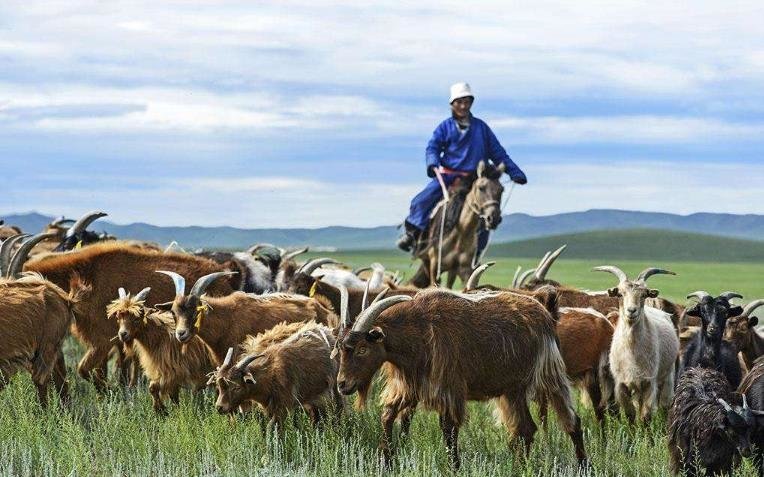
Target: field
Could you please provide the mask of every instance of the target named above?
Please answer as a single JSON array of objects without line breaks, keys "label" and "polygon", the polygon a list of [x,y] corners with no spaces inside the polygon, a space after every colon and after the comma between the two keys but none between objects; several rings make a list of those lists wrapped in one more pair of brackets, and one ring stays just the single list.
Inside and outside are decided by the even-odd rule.
[{"label": "field", "polygon": [[[54,406],[42,411],[37,402],[29,376],[18,375],[0,395],[0,474],[5,475],[331,475],[437,475],[449,472],[436,415],[421,410],[414,419],[411,436],[401,446],[392,473],[380,467],[376,450],[380,435],[379,409],[375,404],[363,413],[348,411],[339,423],[315,432],[302,415],[289,424],[284,437],[263,433],[255,418],[238,418],[234,421],[214,413],[212,391],[195,398],[183,392],[180,405],[163,418],[154,415],[144,384],[135,390],[113,392],[98,398],[92,386],[69,372],[74,404],[66,411]],[[506,433],[494,424],[490,403],[471,403],[468,424],[461,430],[462,475],[576,475],[572,445],[552,419],[548,431],[539,430],[530,457],[520,459],[508,446]],[[630,428],[621,420],[608,421],[604,434],[600,435],[591,410],[579,406],[585,429],[585,439],[593,467],[592,475],[667,475],[668,457],[665,439],[665,416],[660,416],[647,428]],[[727,290],[739,291],[749,299],[764,297],[764,264],[732,264],[673,262],[610,261],[632,274],[652,264],[677,271],[678,277],[658,276],[650,281],[664,296],[682,302],[687,293],[701,288],[716,293]],[[605,264],[598,260],[560,260],[548,276],[583,288],[600,289],[614,284],[612,275],[589,272],[592,266]],[[412,275],[406,255],[379,251],[332,255],[357,267],[376,260]],[[517,265],[530,268],[538,260],[504,258],[482,278],[484,283],[507,285]],[[67,345],[67,359],[70,369],[82,353],[71,339]],[[746,462],[739,475],[756,475],[750,464]]]}]

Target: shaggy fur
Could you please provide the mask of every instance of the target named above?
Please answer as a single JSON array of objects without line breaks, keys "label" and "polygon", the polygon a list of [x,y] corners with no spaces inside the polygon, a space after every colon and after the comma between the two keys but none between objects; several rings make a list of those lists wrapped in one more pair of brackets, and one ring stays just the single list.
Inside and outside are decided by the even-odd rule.
[{"label": "shaggy fur", "polygon": [[76,288],[69,293],[38,275],[32,274],[17,280],[7,279],[0,279],[0,390],[19,369],[28,370],[36,387],[41,404],[46,405],[47,389],[51,377],[62,400],[66,402],[68,398],[61,344],[78,305],[80,289]]},{"label": "shaggy fur", "polygon": [[[112,301],[117,288],[122,287],[131,290],[139,290],[147,286],[153,289],[147,305],[173,300],[175,293],[172,283],[155,270],[174,270],[186,277],[191,283],[203,275],[222,270],[221,266],[211,261],[184,254],[170,253],[166,254],[130,246],[117,242],[109,242],[89,246],[80,250],[48,257],[43,260],[30,261],[25,266],[25,270],[38,272],[63,289],[69,289],[71,277],[78,276],[92,287],[92,292],[83,298],[82,311],[72,325],[72,333],[84,345],[86,352],[78,365],[78,372],[83,378],[92,380],[100,392],[105,389],[106,366],[109,354],[114,347],[113,339],[117,333],[117,321],[105,319],[105,308]],[[230,281],[220,280],[209,289],[209,294],[226,295],[236,288]]]},{"label": "shaggy fur", "polygon": [[337,363],[329,357],[335,341],[328,327],[311,322],[304,324],[285,340],[279,342],[288,326],[276,328],[261,335],[258,343],[252,343],[257,350],[267,343],[274,343],[257,353],[256,358],[246,365],[247,357],[235,365],[224,367],[217,371],[215,377],[218,393],[216,408],[221,414],[232,413],[242,404],[252,400],[260,404],[271,423],[277,425],[281,423],[291,409],[305,408],[317,425],[325,414],[327,407],[332,407],[337,413],[342,411],[343,401],[336,388]]},{"label": "shaggy fur", "polygon": [[[382,447],[387,460],[391,455],[393,421],[400,417],[407,432],[411,413],[418,404],[439,413],[443,433],[453,466],[459,467],[458,430],[466,418],[466,401],[496,398],[502,420],[510,433],[524,440],[527,450],[530,446],[536,429],[528,408],[528,397],[542,394],[549,397],[563,427],[572,439],[579,462],[586,459],[579,420],[572,407],[568,382],[555,335],[555,319],[534,297],[508,293],[493,293],[483,299],[466,299],[467,295],[435,289],[422,291],[410,301],[394,305],[381,313],[370,332],[351,331],[342,339],[338,385],[341,392],[349,394],[369,384],[377,370],[381,367],[385,380],[382,421],[384,433]],[[548,302],[556,308],[553,292]]]},{"label": "shaggy fur", "polygon": [[738,315],[727,320],[724,335],[724,340],[732,344],[732,346],[740,352],[747,369],[752,370],[755,361],[764,354],[764,337],[755,329],[759,322],[758,317],[743,317]]},{"label": "shaggy fur", "polygon": [[163,402],[167,398],[178,404],[180,387],[187,387],[197,391],[204,388],[207,380],[207,375],[214,370],[212,359],[205,344],[199,340],[193,340],[183,347],[174,337],[174,322],[170,313],[158,311],[144,306],[144,301],[139,301],[134,297],[129,295],[124,298],[114,300],[107,308],[108,317],[116,320],[119,327],[118,335],[122,343],[134,351],[145,374],[149,381],[149,391],[152,398],[154,410],[160,413],[167,412]]},{"label": "shaggy fur", "polygon": [[[738,391],[746,396],[748,404],[752,409],[759,411],[764,411],[764,357],[759,357],[754,361],[750,370],[746,375],[739,386]],[[764,475],[764,418],[757,416],[758,425],[756,426],[752,435],[752,443],[757,447],[754,456],[754,462],[759,471],[759,476]]]}]

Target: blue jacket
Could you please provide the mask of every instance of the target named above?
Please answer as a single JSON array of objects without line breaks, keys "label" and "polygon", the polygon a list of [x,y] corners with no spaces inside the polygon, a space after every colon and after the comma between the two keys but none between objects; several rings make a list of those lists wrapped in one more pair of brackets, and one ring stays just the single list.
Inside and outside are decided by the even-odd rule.
[{"label": "blue jacket", "polygon": [[427,170],[431,166],[444,166],[448,168],[463,171],[475,171],[480,161],[489,159],[497,166],[502,163],[506,164],[506,170],[512,180],[525,176],[521,169],[513,162],[490,128],[484,121],[472,116],[470,122],[470,127],[462,138],[455,119],[452,117],[445,120],[436,127],[426,149],[426,156]]}]

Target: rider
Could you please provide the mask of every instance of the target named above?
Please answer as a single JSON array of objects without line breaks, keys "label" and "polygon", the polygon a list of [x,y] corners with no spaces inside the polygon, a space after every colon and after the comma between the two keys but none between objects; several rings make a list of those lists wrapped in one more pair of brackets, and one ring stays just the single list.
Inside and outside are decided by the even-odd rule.
[{"label": "rider", "polygon": [[[481,160],[490,159],[495,166],[505,162],[507,172],[513,182],[526,185],[527,179],[522,170],[512,161],[487,124],[469,112],[475,98],[468,83],[456,83],[450,87],[450,100],[452,116],[440,123],[434,131],[426,149],[427,176],[435,178],[435,168],[441,165],[442,175],[447,186],[459,177],[474,174]],[[397,241],[398,247],[405,251],[410,251],[423,231],[427,227],[432,209],[444,197],[438,180],[434,179],[411,201],[410,212],[405,222],[405,232]],[[478,241],[478,256],[488,242],[488,231],[481,226]]]}]

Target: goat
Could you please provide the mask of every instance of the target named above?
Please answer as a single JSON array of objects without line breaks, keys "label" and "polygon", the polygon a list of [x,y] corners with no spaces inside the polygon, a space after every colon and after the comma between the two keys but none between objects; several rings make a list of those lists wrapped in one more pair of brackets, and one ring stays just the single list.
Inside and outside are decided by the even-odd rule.
[{"label": "goat", "polygon": [[163,402],[168,396],[176,405],[179,401],[179,392],[181,387],[186,386],[198,391],[205,387],[208,373],[215,368],[205,344],[199,340],[190,341],[184,348],[174,337],[174,322],[171,315],[145,306],[145,301],[151,288],[146,288],[134,296],[127,293],[123,288],[119,288],[119,297],[109,304],[106,311],[108,317],[116,319],[119,327],[118,337],[124,345],[133,349],[145,374],[149,380],[149,392],[152,398],[153,408],[157,413],[166,414],[166,409]]},{"label": "goat", "polygon": [[764,300],[760,300],[753,301],[747,305],[741,313],[728,319],[724,333],[724,340],[729,342],[741,353],[745,365],[749,370],[752,369],[754,361],[759,357],[764,355],[764,337],[756,329],[758,322],[758,318],[754,316],[750,316],[753,311],[764,304]]},{"label": "goat", "polygon": [[41,405],[45,406],[47,402],[47,388],[52,379],[62,402],[68,403],[68,387],[66,383],[66,372],[61,346],[74,315],[78,310],[81,288],[72,286],[72,291],[67,292],[37,274],[29,274],[19,279],[0,279],[0,390],[4,387],[12,376],[22,368],[30,371]]},{"label": "goat", "polygon": [[655,274],[675,274],[669,271],[656,268],[649,268],[640,273],[635,281],[631,281],[622,270],[613,266],[600,266],[593,270],[613,273],[619,280],[618,286],[607,290],[610,296],[619,296],[619,318],[614,332],[609,359],[610,368],[615,382],[615,395],[617,401],[631,422],[635,421],[633,403],[639,411],[641,420],[645,423],[649,420],[658,400],[660,406],[669,406],[673,393],[674,379],[679,347],[679,340],[667,314],[661,311],[644,306],[647,297],[658,297],[658,290],[647,288],[646,281]]},{"label": "goat", "polygon": [[746,397],[748,403],[750,404],[752,411],[756,417],[757,423],[752,436],[752,443],[757,447],[754,456],[754,462],[759,471],[760,476],[764,475],[764,357],[760,357],[754,360],[749,372],[743,379],[737,391]]},{"label": "goat", "polygon": [[754,428],[756,419],[754,414],[748,406],[744,396],[742,406],[734,404],[741,397],[731,392],[727,379],[719,371],[703,368],[692,368],[683,373],[678,382],[676,391],[668,417],[668,441],[671,469],[674,475],[684,471],[686,476],[704,475],[731,474],[733,468],[740,462],[738,452],[747,457],[751,453],[751,432]]},{"label": "goat", "polygon": [[716,298],[703,291],[699,291],[688,295],[688,299],[695,298],[699,301],[692,307],[687,309],[687,314],[701,319],[701,327],[700,332],[696,333],[686,348],[682,361],[684,368],[700,367],[714,369],[721,372],[729,381],[732,388],[737,388],[742,378],[742,374],[737,356],[738,351],[736,347],[730,343],[722,340],[725,329],[728,314],[739,315],[743,310],[739,307],[731,307],[730,300],[734,298],[742,298],[739,294],[732,292],[724,293]]},{"label": "goat", "polygon": [[[112,340],[117,334],[118,327],[115,321],[105,319],[106,306],[113,300],[113,292],[120,287],[136,290],[147,286],[153,288],[152,296],[148,298],[146,304],[151,307],[156,303],[172,299],[174,290],[168,282],[153,273],[158,269],[173,269],[194,280],[206,274],[223,269],[212,261],[183,254],[170,253],[166,254],[125,245],[119,242],[107,242],[88,246],[80,250],[28,262],[24,270],[38,272],[63,289],[68,289],[71,277],[77,276],[92,287],[92,291],[81,305],[83,311],[72,324],[72,333],[87,349],[78,366],[78,374],[85,379],[91,380],[99,391],[105,390],[108,355],[115,346]],[[228,295],[239,285],[235,280],[220,281],[210,288],[210,294]],[[127,366],[123,366],[122,380],[127,380]],[[119,346],[120,358],[125,358]]]},{"label": "goat", "polygon": [[[233,348],[229,348],[223,363],[216,371],[210,381],[216,383],[218,391],[216,410],[223,415],[233,413],[241,405],[252,400],[261,405],[271,425],[279,426],[290,410],[301,407],[310,414],[314,424],[319,424],[326,412],[327,405],[340,413],[343,407],[343,400],[336,389],[337,362],[329,357],[335,341],[328,327],[310,322],[304,324],[288,338],[270,345],[255,354],[247,354],[236,364],[232,365]],[[281,337],[282,330],[275,330],[277,337],[269,338],[267,331],[261,339],[272,342]]]},{"label": "goat", "polygon": [[260,333],[282,322],[299,322],[313,320],[323,324],[336,325],[336,316],[317,301],[306,297],[281,294],[255,295],[236,292],[226,297],[210,297],[203,293],[217,280],[233,272],[217,272],[200,277],[186,295],[185,290],[185,278],[179,274],[169,271],[158,271],[172,278],[175,286],[175,297],[173,301],[156,306],[164,310],[171,310],[176,323],[175,337],[181,343],[186,343],[196,335],[210,348],[216,364],[222,363],[229,347],[236,347],[249,335]]},{"label": "goat", "polygon": [[[404,420],[420,402],[426,407],[439,413],[441,428],[453,468],[459,468],[458,431],[465,418],[467,400],[498,398],[498,410],[508,431],[524,440],[526,452],[530,448],[536,429],[528,408],[528,396],[544,394],[549,398],[564,428],[573,442],[578,460],[583,464],[586,458],[579,418],[572,407],[567,377],[555,334],[555,320],[539,301],[530,296],[497,292],[465,294],[436,289],[422,291],[413,298],[406,296],[388,297],[372,305],[359,315],[351,327],[345,319],[338,332],[340,363],[338,386],[341,393],[348,395],[369,384],[376,371],[381,367],[386,380],[382,396],[384,407],[382,415],[383,439],[381,446],[386,463],[392,456],[392,432],[394,421],[403,413]],[[556,311],[556,297],[553,291],[547,297],[550,307]]]}]

